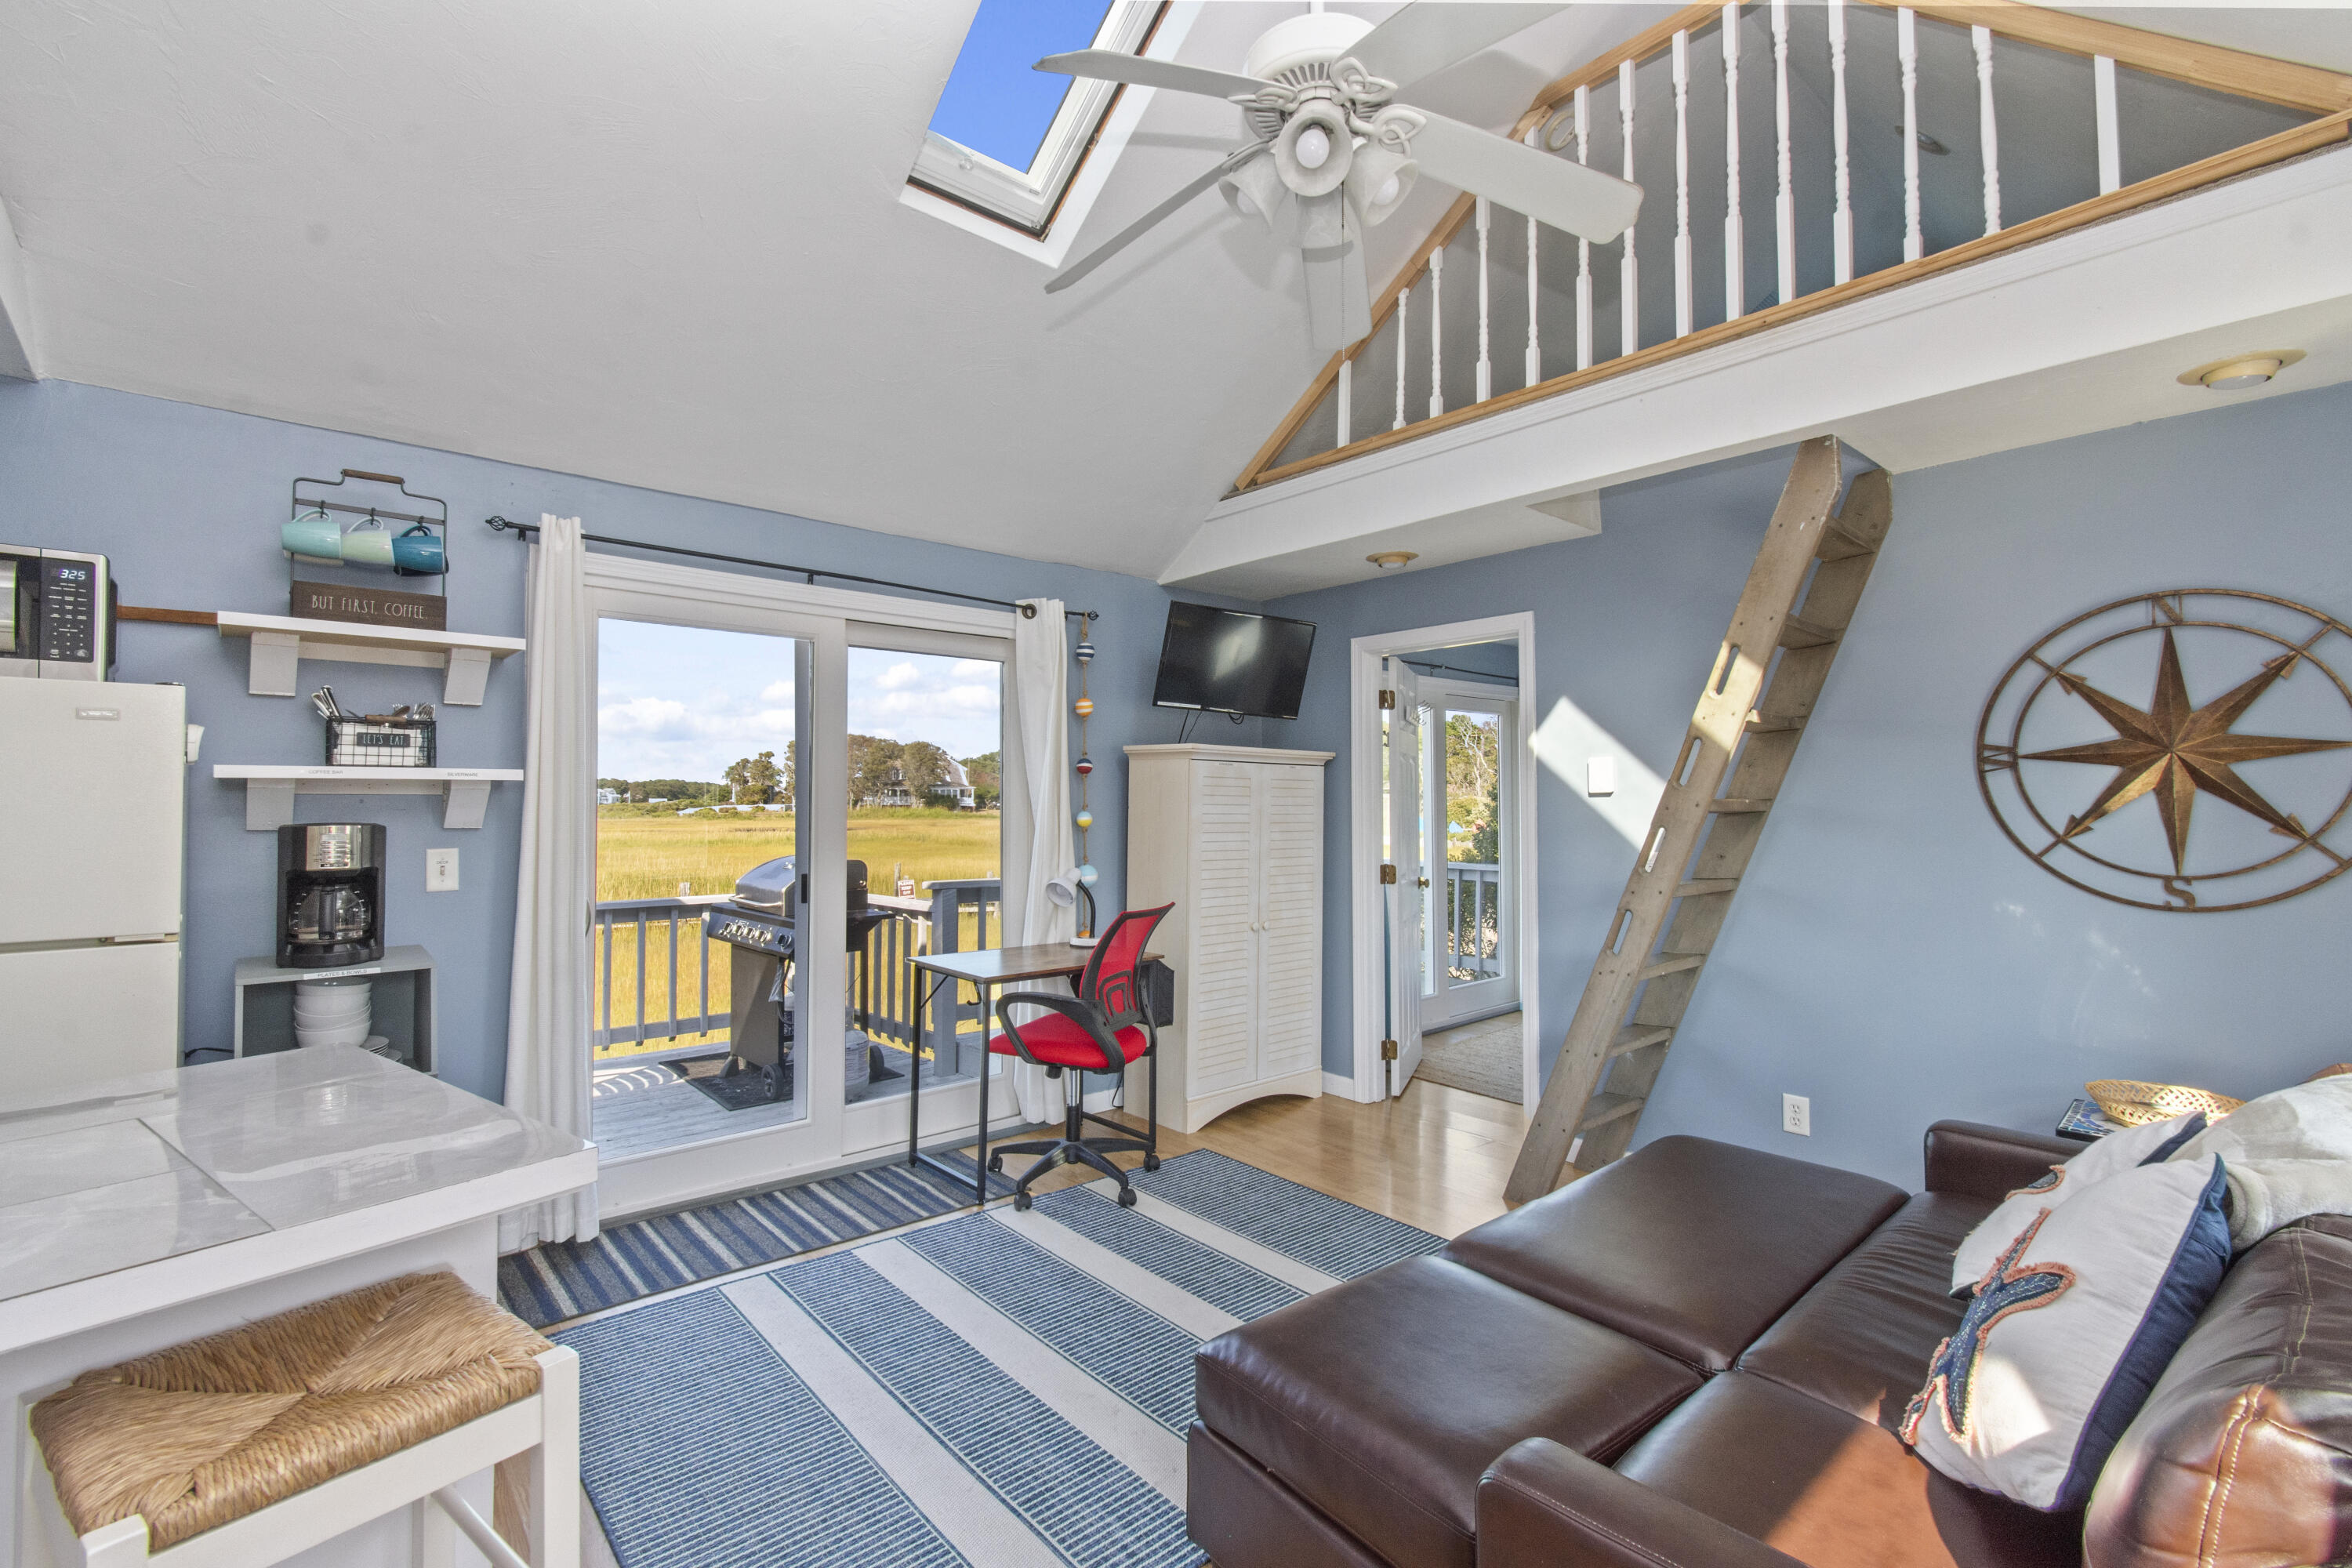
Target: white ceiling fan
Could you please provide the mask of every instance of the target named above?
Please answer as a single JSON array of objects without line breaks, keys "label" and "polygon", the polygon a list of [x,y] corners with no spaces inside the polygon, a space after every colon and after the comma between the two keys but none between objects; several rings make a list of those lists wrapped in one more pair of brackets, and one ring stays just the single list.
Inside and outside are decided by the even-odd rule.
[{"label": "white ceiling fan", "polygon": [[1558,5],[1444,3],[1416,0],[1375,26],[1359,17],[1320,10],[1278,23],[1252,44],[1238,74],[1095,48],[1056,55],[1036,62],[1039,70],[1223,98],[1241,106],[1252,140],[1047,283],[1049,294],[1073,284],[1215,184],[1236,213],[1263,219],[1278,241],[1297,245],[1305,263],[1313,338],[1317,347],[1336,350],[1364,337],[1371,327],[1361,232],[1396,211],[1421,174],[1595,242],[1613,239],[1633,222],[1642,202],[1641,186],[1438,114],[1391,101],[1416,82],[1563,8]]}]

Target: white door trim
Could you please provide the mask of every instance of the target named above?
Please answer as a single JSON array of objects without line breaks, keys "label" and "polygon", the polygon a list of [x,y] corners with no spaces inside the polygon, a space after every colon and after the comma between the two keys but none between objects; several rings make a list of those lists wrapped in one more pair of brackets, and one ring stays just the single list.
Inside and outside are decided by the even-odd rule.
[{"label": "white door trim", "polygon": [[1534,1106],[1538,1096],[1540,1030],[1538,951],[1536,759],[1528,740],[1534,727],[1524,719],[1535,702],[1535,616],[1529,611],[1352,638],[1349,656],[1349,882],[1353,1069],[1351,1079],[1328,1079],[1326,1086],[1361,1102],[1383,1100],[1380,1055],[1381,945],[1379,723],[1380,660],[1390,656],[1480,642],[1515,638],[1518,651],[1521,737],[1515,747],[1513,822],[1516,830],[1517,889],[1512,912],[1517,922],[1517,960],[1520,977],[1524,1105]]}]

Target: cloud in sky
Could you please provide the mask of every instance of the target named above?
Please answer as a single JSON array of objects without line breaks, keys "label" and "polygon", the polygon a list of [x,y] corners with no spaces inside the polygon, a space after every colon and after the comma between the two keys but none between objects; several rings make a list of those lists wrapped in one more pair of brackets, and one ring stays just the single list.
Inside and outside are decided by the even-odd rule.
[{"label": "cloud in sky", "polygon": [[[755,634],[606,619],[599,622],[598,773],[602,776],[719,781],[730,763],[765,749],[782,753],[794,734],[793,639]],[[1000,667],[992,661],[852,647],[848,666],[848,719],[851,731],[904,741],[928,740],[960,758],[1001,749]]]}]

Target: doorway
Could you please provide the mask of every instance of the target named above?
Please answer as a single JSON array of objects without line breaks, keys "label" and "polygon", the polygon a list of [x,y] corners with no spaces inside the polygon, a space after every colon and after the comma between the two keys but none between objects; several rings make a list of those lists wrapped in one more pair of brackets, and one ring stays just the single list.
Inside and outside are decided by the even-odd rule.
[{"label": "doorway", "polygon": [[1521,976],[1532,972],[1535,844],[1531,760],[1520,726],[1522,669],[1531,664],[1532,616],[1522,615],[1355,638],[1353,746],[1357,1099],[1395,1098],[1419,1079],[1517,1104],[1532,1103],[1538,1033],[1532,993],[1523,994]]}]

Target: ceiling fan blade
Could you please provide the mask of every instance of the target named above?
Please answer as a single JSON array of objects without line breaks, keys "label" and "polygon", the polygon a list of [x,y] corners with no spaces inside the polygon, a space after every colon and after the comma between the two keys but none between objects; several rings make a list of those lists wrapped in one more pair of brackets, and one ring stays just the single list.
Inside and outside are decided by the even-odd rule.
[{"label": "ceiling fan blade", "polygon": [[1102,49],[1086,49],[1050,56],[1034,63],[1034,70],[1171,89],[1225,99],[1252,95],[1275,84],[1240,74],[1214,70]]},{"label": "ceiling fan blade", "polygon": [[1411,153],[1423,174],[1596,243],[1614,239],[1635,221],[1643,197],[1642,186],[1445,117],[1416,110],[1425,122],[1412,138]]},{"label": "ceiling fan blade", "polygon": [[1300,199],[1302,254],[1308,300],[1312,342],[1318,350],[1337,351],[1365,337],[1370,330],[1368,282],[1360,235],[1340,191]]},{"label": "ceiling fan blade", "polygon": [[1347,52],[1371,74],[1391,80],[1402,88],[1476,53],[1567,7],[1558,5],[1418,2],[1396,11]]},{"label": "ceiling fan blade", "polygon": [[1270,143],[1260,142],[1243,147],[1192,181],[1095,250],[1063,269],[1044,286],[1048,294],[1061,291],[1088,275],[1091,271],[1213,185],[1226,174],[1264,153]]}]

